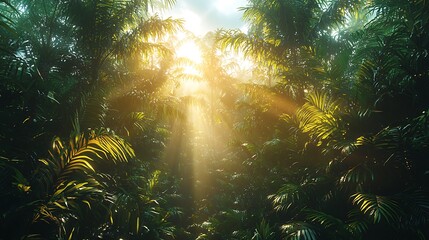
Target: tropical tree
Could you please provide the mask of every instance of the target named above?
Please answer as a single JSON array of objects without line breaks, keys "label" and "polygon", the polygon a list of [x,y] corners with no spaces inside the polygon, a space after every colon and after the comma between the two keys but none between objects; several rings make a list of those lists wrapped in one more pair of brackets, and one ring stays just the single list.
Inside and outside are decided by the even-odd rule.
[{"label": "tropical tree", "polygon": [[[138,138],[149,135],[149,139],[165,137],[155,131],[158,127],[145,128],[147,119],[142,107],[137,104],[133,107],[123,100],[135,89],[126,89],[120,93],[111,91],[135,80],[142,82],[155,82],[160,74],[147,74],[152,66],[140,58],[149,52],[167,55],[169,50],[153,40],[162,36],[168,30],[179,29],[180,21],[149,16],[149,8],[164,4],[171,5],[172,1],[153,2],[143,1],[45,1],[2,1],[2,10],[10,7],[10,12],[2,11],[2,39],[1,72],[4,79],[1,84],[2,119],[0,138],[3,146],[0,151],[2,157],[1,170],[4,175],[1,186],[5,197],[2,212],[2,238],[34,238],[71,239],[96,238],[107,235],[164,238],[176,234],[169,222],[171,218],[176,218],[180,211],[170,207],[155,188],[162,174],[155,171],[152,175],[153,164],[146,163],[136,158],[129,144],[113,132],[121,134],[133,143],[144,145]],[[136,209],[127,206],[126,199],[131,197],[133,203],[138,204],[140,211],[121,226],[118,215],[126,215]],[[126,65],[137,59],[144,65],[133,68]],[[45,152],[55,135],[49,158]],[[156,158],[159,154],[148,151],[147,159]],[[168,188],[172,185],[162,177],[163,188]],[[148,129],[154,131],[150,134],[141,132]],[[127,165],[136,169],[132,174]],[[81,22],[78,15],[89,21]],[[132,223],[134,227],[128,229],[128,223]]]},{"label": "tropical tree", "polygon": [[280,82],[289,94],[299,101],[303,100],[305,90],[315,86],[322,86],[325,75],[323,68],[324,61],[329,61],[330,53],[328,49],[333,45],[332,34],[336,25],[343,23],[346,19],[344,12],[354,12],[360,1],[268,1],[254,0],[249,2],[248,6],[241,8],[243,12],[243,18],[251,25],[248,34],[235,30],[224,31],[220,39],[221,45],[225,47],[229,46],[235,49],[240,50],[245,54],[255,59],[258,64],[265,65],[269,69],[268,73],[274,74],[274,78],[281,78]]},{"label": "tropical tree", "polygon": [[[426,124],[426,113],[403,125],[385,128],[376,133],[364,126],[366,114],[352,116],[352,111],[344,111],[346,107],[325,94],[315,93],[309,95],[305,104],[296,112],[296,119],[286,117],[287,123],[297,129],[291,131],[290,134],[302,132],[308,134],[308,140],[303,147],[298,144],[298,149],[304,148],[305,157],[317,159],[317,161],[306,160],[290,166],[291,172],[295,172],[275,194],[270,196],[276,210],[284,213],[293,219],[281,227],[288,238],[299,239],[333,238],[346,239],[364,238],[369,239],[381,237],[376,233],[388,234],[405,239],[410,237],[415,238],[427,235],[423,226],[428,216],[425,209],[429,203],[423,182],[415,181],[414,178],[420,179],[424,176],[412,169],[415,164],[427,169],[416,162],[421,162],[418,156],[427,151],[427,144],[421,145],[410,139],[427,139],[427,132],[419,130]],[[356,126],[361,136],[351,134]],[[413,157],[407,156],[408,151],[413,152]]]},{"label": "tropical tree", "polygon": [[[425,139],[427,135],[419,130],[410,130],[424,126],[428,104],[412,88],[417,81],[404,69],[414,69],[416,65],[400,56],[415,46],[409,37],[413,28],[416,32],[421,30],[419,26],[411,27],[427,9],[424,2],[400,2],[394,3],[377,1],[362,5],[356,3],[350,12],[321,7],[322,11],[312,12],[311,8],[297,8],[289,14],[283,14],[284,18],[296,15],[303,16],[315,16],[324,11],[329,16],[337,11],[336,25],[320,25],[323,31],[298,42],[300,34],[289,34],[289,38],[274,38],[271,44],[262,37],[237,32],[225,34],[221,42],[225,46],[233,46],[273,64],[289,61],[283,71],[290,73],[303,73],[298,64],[293,65],[294,59],[289,56],[275,57],[281,50],[272,51],[271,55],[269,49],[274,49],[277,40],[277,46],[283,46],[281,40],[286,39],[291,42],[288,49],[297,50],[297,62],[310,63],[312,58],[323,69],[324,74],[305,74],[296,81],[303,86],[301,96],[307,95],[301,106],[295,113],[282,115],[283,123],[276,125],[273,138],[267,140],[265,146],[268,150],[254,155],[252,160],[263,159],[275,164],[266,167],[272,170],[282,166],[277,173],[285,181],[277,192],[269,197],[278,213],[269,217],[269,224],[289,219],[281,228],[286,239],[304,239],[331,238],[350,239],[361,238],[368,239],[380,237],[379,233],[402,239],[424,237],[427,233],[422,224],[427,221],[427,212],[426,183],[414,179],[422,179],[424,175],[413,170],[408,151],[417,152],[412,158],[418,162],[422,153],[427,152],[427,146],[413,143],[411,139]],[[298,6],[293,0],[273,3],[261,3],[261,8],[253,9],[254,3],[247,7],[260,15],[252,14],[253,21],[267,15],[269,9],[281,6],[288,10],[295,9],[287,4]],[[282,17],[261,20],[260,30]],[[305,57],[303,49],[314,49],[310,57]],[[306,21],[295,21],[301,24],[299,30],[306,29]],[[293,18],[284,21],[293,26]],[[427,72],[422,64],[418,66],[423,72]],[[398,109],[398,103],[409,106]],[[293,49],[292,43],[301,42]],[[251,171],[253,180],[258,175]],[[305,76],[310,76],[311,83],[306,80]],[[415,222],[404,219],[421,219]],[[320,92],[320,88],[325,88],[325,92]],[[410,28],[401,30],[405,25]],[[428,167],[417,164],[424,169]],[[342,1],[331,1],[337,4]],[[280,158],[280,162],[272,161]]]},{"label": "tropical tree", "polygon": [[[29,164],[24,162],[3,158],[2,163],[2,171],[9,174],[16,180],[12,182],[5,182],[3,186],[8,186],[8,191],[2,192],[3,198],[2,232],[6,238],[34,237],[50,238],[56,237],[61,239],[66,237],[70,239],[78,226],[73,227],[67,226],[71,219],[78,219],[82,217],[79,213],[110,200],[100,180],[100,173],[95,170],[95,165],[110,161],[115,164],[126,162],[135,155],[132,148],[120,138],[105,130],[101,129],[81,134],[77,133],[71,137],[69,142],[65,142],[58,138],[53,141],[52,149],[48,152],[51,156],[45,159],[40,159],[31,173],[27,173],[19,170],[21,164]],[[18,198],[9,198],[14,195]]]},{"label": "tropical tree", "polygon": [[[201,50],[201,59],[187,59],[174,55],[180,41],[169,34],[181,29],[181,21],[154,15],[155,9],[171,6],[175,1],[107,0],[42,0],[38,1],[0,0],[0,119],[0,238],[11,239],[341,239],[428,239],[429,204],[427,156],[429,152],[428,111],[428,5],[427,1],[281,0],[250,0],[241,10],[250,30],[245,33],[235,30],[223,30],[190,40]],[[234,69],[239,64],[225,57],[230,51],[236,51],[252,59],[254,68],[242,83]]]}]

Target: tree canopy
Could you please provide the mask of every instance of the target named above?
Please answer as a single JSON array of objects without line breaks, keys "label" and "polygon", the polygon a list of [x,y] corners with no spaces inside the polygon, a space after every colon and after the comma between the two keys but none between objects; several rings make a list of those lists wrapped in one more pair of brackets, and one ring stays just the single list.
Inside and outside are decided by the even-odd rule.
[{"label": "tree canopy", "polygon": [[174,6],[175,0],[0,0],[0,239],[211,239],[275,240],[280,239],[308,240],[325,239],[429,239],[429,205],[429,2],[420,0],[405,1],[379,0],[365,1],[343,0],[249,0],[240,10],[249,30],[221,29],[199,37],[184,28],[183,20],[164,17],[156,12]]}]

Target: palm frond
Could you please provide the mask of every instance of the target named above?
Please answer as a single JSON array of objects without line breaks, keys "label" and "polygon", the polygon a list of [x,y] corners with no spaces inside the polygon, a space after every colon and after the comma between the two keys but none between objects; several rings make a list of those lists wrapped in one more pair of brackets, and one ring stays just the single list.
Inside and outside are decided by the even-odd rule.
[{"label": "palm frond", "polygon": [[274,230],[274,227],[269,224],[265,219],[262,219],[262,220],[258,227],[255,229],[254,234],[251,239],[252,240],[272,240],[276,239],[276,234]]},{"label": "palm frond", "polygon": [[398,222],[402,213],[400,208],[398,202],[391,198],[385,196],[381,196],[372,194],[360,193],[356,193],[351,196],[353,204],[358,206],[361,212],[368,215],[372,219],[374,223],[378,223],[382,221],[386,221],[387,223],[392,224]]},{"label": "palm frond", "polygon": [[220,30],[217,34],[217,41],[221,49],[226,49],[230,48],[237,52],[243,52],[245,56],[253,58],[257,61],[265,61],[265,64],[273,65],[277,65],[279,60],[277,56],[282,54],[281,48],[278,48],[279,43],[278,41],[272,42],[268,42],[263,39],[259,38],[255,36],[248,35],[238,30]]},{"label": "palm frond", "polygon": [[310,195],[313,191],[315,186],[311,182],[305,185],[301,185],[290,183],[286,183],[280,187],[276,194],[270,195],[269,194],[268,199],[271,199],[273,204],[276,211],[282,211],[299,206],[304,205],[309,201]]},{"label": "palm frond", "polygon": [[410,170],[415,168],[421,161],[419,157],[412,157],[428,148],[429,135],[427,132],[427,122],[428,116],[425,111],[423,114],[399,126],[393,127],[386,127],[371,137],[367,138],[362,137],[358,139],[357,144],[362,145],[366,144],[371,145],[375,148],[386,152],[389,156],[384,159],[384,164],[402,164],[404,168]]},{"label": "palm frond", "polygon": [[364,184],[368,182],[374,181],[375,176],[371,168],[363,164],[361,164],[349,169],[344,175],[340,177],[340,183],[341,183]]},{"label": "palm frond", "polygon": [[326,93],[313,92],[307,96],[307,101],[297,112],[297,116],[300,122],[300,127],[303,132],[307,132],[314,138],[318,140],[323,140],[333,136],[337,136],[342,134],[341,129],[339,123],[340,119],[339,116],[341,108],[339,101],[335,100],[330,96]]},{"label": "palm frond", "polygon": [[356,209],[352,209],[348,214],[347,217],[349,221],[347,223],[346,227],[349,232],[355,237],[358,238],[368,230],[370,223],[365,217],[360,210]]},{"label": "palm frond", "polygon": [[344,23],[347,19],[347,15],[352,14],[358,10],[362,2],[357,0],[348,1],[338,0],[332,1],[319,1],[320,7],[326,10],[321,13],[319,19],[317,26],[318,29],[327,29],[338,26]]},{"label": "palm frond", "polygon": [[[92,129],[105,126],[106,115],[108,111],[108,105],[104,96],[105,90],[99,87],[96,91],[89,90],[88,92],[82,94],[76,113],[74,117],[74,122],[73,122],[75,129],[73,129],[76,133],[80,133],[81,131],[85,131],[92,128]],[[79,129],[75,128],[79,126]]]},{"label": "palm frond", "polygon": [[33,221],[36,222],[40,221],[60,223],[63,216],[73,213],[74,218],[79,218],[78,213],[83,212],[83,208],[91,209],[93,204],[97,205],[107,196],[103,185],[96,179],[96,164],[107,164],[102,161],[111,161],[112,163],[127,162],[130,158],[134,157],[134,152],[130,145],[122,139],[108,131],[104,129],[94,130],[74,136],[68,142],[63,141],[59,138],[54,139],[50,152],[50,158],[39,160],[40,165],[36,172],[36,177],[41,196],[41,200],[33,203],[37,206]]},{"label": "palm frond", "polygon": [[95,172],[94,165],[97,162],[108,160],[114,163],[121,162],[126,162],[131,158],[135,156],[132,147],[122,139],[115,135],[105,130],[93,130],[88,133],[83,133],[71,138],[69,142],[65,142],[58,138],[56,138],[53,142],[52,150],[49,151],[51,158],[39,160],[43,165],[41,172],[44,177],[43,181],[49,185],[49,183],[56,185],[58,187],[76,176],[76,174],[82,174],[89,175]]},{"label": "palm frond", "polygon": [[[0,11],[0,29],[4,29],[11,33],[13,33],[15,32],[13,27],[14,21],[14,20],[9,17],[7,13],[10,12],[17,12],[16,8],[8,1],[6,0],[1,0],[0,3],[0,7],[2,11],[1,13]],[[6,10],[2,5],[4,5],[8,8]],[[0,48],[1,50],[1,46]]]},{"label": "palm frond", "polygon": [[416,189],[411,189],[413,190],[408,190],[404,192],[397,195],[397,200],[401,205],[407,214],[403,218],[405,225],[412,226],[423,226],[429,223],[429,196],[427,191]]},{"label": "palm frond", "polygon": [[145,1],[149,4],[152,9],[159,9],[157,10],[169,9],[173,7],[176,2],[176,0],[152,0],[148,1]]},{"label": "palm frond", "polygon": [[294,222],[286,224],[285,224],[281,226],[281,229],[286,235],[285,239],[290,240],[314,240],[318,239],[319,234],[317,232],[314,226],[308,223],[302,222]]},{"label": "palm frond", "polygon": [[26,176],[16,167],[14,163],[17,163],[17,160],[13,160],[5,157],[0,156],[0,187],[1,191],[5,194],[10,194],[15,190],[26,193],[30,192],[32,187],[29,182]]},{"label": "palm frond", "polygon": [[158,39],[162,37],[175,32],[182,29],[183,24],[181,20],[171,19],[173,18],[162,19],[157,16],[155,16],[143,21],[137,26],[131,29],[126,31],[123,35],[119,37],[118,41],[114,44],[113,48],[117,54],[123,56],[127,56],[131,54],[135,54],[141,52],[146,54],[150,54],[156,52],[161,53],[161,55],[166,55],[171,54],[171,51],[162,44],[151,42],[154,39]]},{"label": "palm frond", "polygon": [[135,31],[136,35],[146,40],[150,39],[151,38],[159,38],[166,35],[183,29],[183,20],[174,19],[172,18],[162,19],[158,16],[154,16],[141,23]]},{"label": "palm frond", "polygon": [[104,155],[106,160],[111,160],[116,163],[119,162],[127,162],[131,158],[135,157],[134,151],[131,146],[127,143],[121,138],[117,136],[109,136],[107,132],[104,132],[101,136],[97,136],[99,133],[94,134],[88,142],[88,148],[92,148],[94,152],[96,151],[100,154],[96,156]]},{"label": "palm frond", "polygon": [[333,228],[337,230],[335,231],[339,231],[344,230],[345,226],[344,222],[340,219],[324,212],[319,211],[312,209],[305,209],[304,212],[308,220],[318,224],[322,225],[324,229],[328,229]]}]

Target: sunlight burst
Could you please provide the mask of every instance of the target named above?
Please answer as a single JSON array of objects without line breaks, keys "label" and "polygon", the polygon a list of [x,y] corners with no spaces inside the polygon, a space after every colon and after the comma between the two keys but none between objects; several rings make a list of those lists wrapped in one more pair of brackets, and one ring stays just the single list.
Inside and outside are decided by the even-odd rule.
[{"label": "sunlight burst", "polygon": [[203,62],[201,50],[197,43],[189,37],[183,36],[182,43],[177,47],[176,54],[177,58],[182,60],[182,69],[183,73],[182,78],[180,81],[178,92],[178,96],[204,96],[204,91],[207,87],[207,83],[200,78],[202,78],[200,68],[200,66]]},{"label": "sunlight burst", "polygon": [[193,80],[189,79],[185,80],[183,80],[180,85],[180,87],[178,93],[181,96],[191,96],[195,97],[200,96],[198,97],[203,97],[206,95],[207,83],[200,81]]},{"label": "sunlight burst", "polygon": [[180,46],[176,51],[176,56],[180,58],[180,57],[188,59],[193,62],[197,64],[201,63],[202,61],[202,56],[201,51],[197,44],[193,41],[191,40],[187,40],[182,44]]}]

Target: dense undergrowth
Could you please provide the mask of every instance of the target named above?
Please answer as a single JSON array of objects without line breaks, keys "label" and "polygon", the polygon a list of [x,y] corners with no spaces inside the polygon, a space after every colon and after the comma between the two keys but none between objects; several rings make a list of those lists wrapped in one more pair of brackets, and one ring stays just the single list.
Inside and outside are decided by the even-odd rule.
[{"label": "dense undergrowth", "polygon": [[[0,239],[265,239],[427,239],[429,219],[429,5],[428,1],[280,0],[250,0],[241,10],[249,28],[248,32],[224,29],[193,40],[202,52],[201,64],[176,56],[174,34],[183,30],[181,21],[150,14],[157,9],[171,6],[175,1],[99,0],[0,0]],[[243,73],[239,63],[224,56],[232,51],[243,54],[253,62],[252,71]],[[190,94],[175,94],[190,79],[206,86]],[[197,73],[185,72],[191,65]]]}]

